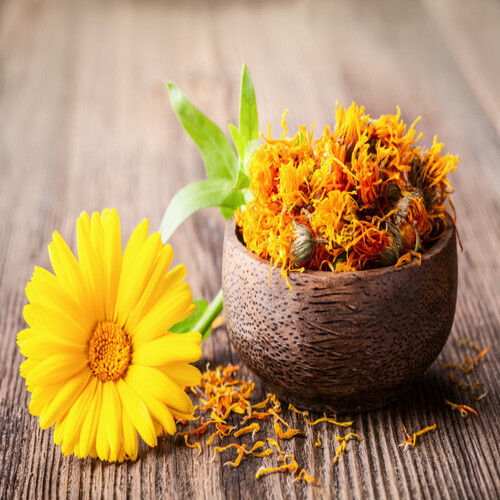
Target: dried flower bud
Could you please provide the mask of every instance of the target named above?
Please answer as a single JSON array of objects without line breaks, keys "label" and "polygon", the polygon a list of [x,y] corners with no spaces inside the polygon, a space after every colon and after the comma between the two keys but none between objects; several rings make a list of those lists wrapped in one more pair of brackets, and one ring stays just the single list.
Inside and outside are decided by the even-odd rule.
[{"label": "dried flower bud", "polygon": [[388,229],[391,236],[391,244],[392,248],[396,251],[397,259],[403,253],[404,247],[404,239],[401,233],[397,227],[393,224],[389,222]]},{"label": "dried flower bud", "polygon": [[308,262],[311,258],[314,252],[316,245],[316,238],[314,238],[310,229],[306,226],[293,221],[294,229],[294,239],[291,250],[291,254],[295,264],[302,264]]},{"label": "dried flower bud", "polygon": [[380,254],[380,261],[383,266],[390,266],[396,264],[398,259],[398,256],[395,250],[391,247],[385,247],[383,251]]},{"label": "dried flower bud", "polygon": [[312,257],[317,243],[327,243],[327,240],[314,237],[310,229],[306,226],[293,221],[294,229],[294,240],[292,244],[291,253],[294,265],[306,264]]},{"label": "dried flower bud", "polygon": [[400,226],[405,220],[408,212],[410,201],[413,199],[422,197],[420,193],[415,191],[413,191],[401,198],[398,202],[396,206],[397,211],[394,216],[394,221],[397,226]]},{"label": "dried flower bud", "polygon": [[396,264],[399,258],[403,252],[405,246],[403,237],[400,232],[398,228],[391,222],[387,222],[387,230],[391,237],[391,246],[384,248],[380,255],[380,260],[383,265],[387,266]]}]

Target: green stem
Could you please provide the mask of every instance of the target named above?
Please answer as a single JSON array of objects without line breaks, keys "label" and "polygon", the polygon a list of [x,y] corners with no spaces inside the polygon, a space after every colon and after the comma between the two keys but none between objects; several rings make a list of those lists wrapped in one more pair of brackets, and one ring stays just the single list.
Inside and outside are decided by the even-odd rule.
[{"label": "green stem", "polygon": [[205,339],[208,335],[212,324],[215,319],[221,312],[223,308],[223,295],[222,290],[220,290],[193,328],[193,331],[199,331]]}]

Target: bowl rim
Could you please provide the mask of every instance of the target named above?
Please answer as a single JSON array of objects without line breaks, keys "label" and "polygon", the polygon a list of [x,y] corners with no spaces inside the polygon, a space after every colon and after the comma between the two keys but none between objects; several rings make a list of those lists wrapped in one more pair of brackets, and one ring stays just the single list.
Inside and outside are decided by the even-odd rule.
[{"label": "bowl rim", "polygon": [[[341,272],[337,273],[329,271],[317,270],[306,270],[299,272],[293,271],[288,274],[289,279],[296,278],[299,276],[320,277],[337,277],[362,276],[367,278],[375,276],[379,276],[394,272],[399,272],[420,267],[417,259],[412,259],[412,261],[399,267],[390,266],[386,266],[378,268]],[[449,224],[443,235],[433,244],[431,248],[422,254],[421,264],[431,261],[446,248],[455,241],[455,228],[453,224]],[[266,266],[281,272],[281,269],[272,265],[268,259],[261,258],[249,250],[240,240],[236,234],[237,226],[234,217],[228,221],[226,233],[231,240],[235,241],[236,245],[239,250],[258,264]]]}]

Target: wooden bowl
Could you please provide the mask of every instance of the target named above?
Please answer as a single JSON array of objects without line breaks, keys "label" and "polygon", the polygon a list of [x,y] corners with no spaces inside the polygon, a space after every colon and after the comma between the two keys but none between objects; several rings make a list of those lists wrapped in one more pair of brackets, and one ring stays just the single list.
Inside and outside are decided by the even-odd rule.
[{"label": "wooden bowl", "polygon": [[302,408],[340,413],[368,410],[383,406],[402,395],[433,362],[441,351],[450,333],[455,312],[457,291],[457,259],[455,230],[452,226],[422,257],[421,267],[416,260],[397,268],[389,267],[356,272],[336,273],[320,271],[307,271],[303,273],[290,273],[289,280],[293,288],[289,289],[279,270],[247,250],[236,234],[234,221],[230,221],[225,231],[223,257],[223,283],[224,309],[230,338],[241,358],[252,371],[264,380],[279,397]]}]

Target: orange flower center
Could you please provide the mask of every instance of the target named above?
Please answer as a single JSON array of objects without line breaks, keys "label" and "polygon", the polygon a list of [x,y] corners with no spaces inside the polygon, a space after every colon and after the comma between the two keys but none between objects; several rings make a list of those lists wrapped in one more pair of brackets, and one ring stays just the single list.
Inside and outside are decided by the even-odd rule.
[{"label": "orange flower center", "polygon": [[126,332],[114,322],[110,321],[99,321],[91,334],[88,345],[88,354],[89,366],[93,374],[103,382],[112,381],[116,381],[124,376],[131,361],[132,351],[132,344]]}]

